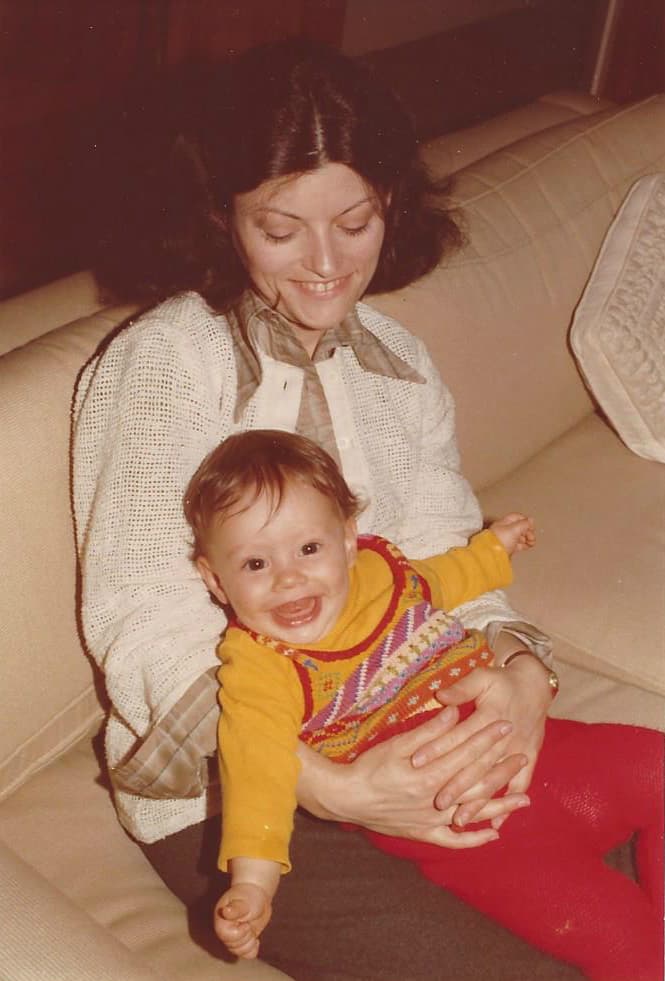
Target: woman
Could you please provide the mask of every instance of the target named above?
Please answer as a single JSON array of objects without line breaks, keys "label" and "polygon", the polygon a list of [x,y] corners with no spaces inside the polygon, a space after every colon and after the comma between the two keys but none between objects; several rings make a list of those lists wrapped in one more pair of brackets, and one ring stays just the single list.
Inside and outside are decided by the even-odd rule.
[{"label": "woman", "polygon": [[[189,563],[187,532],[180,505],[184,487],[203,457],[228,433],[267,426],[301,432],[322,444],[340,462],[350,486],[370,501],[359,529],[387,536],[416,558],[463,543],[482,524],[477,502],[458,470],[453,403],[421,343],[399,325],[359,302],[365,293],[396,289],[427,273],[460,238],[450,217],[430,203],[434,189],[418,161],[416,139],[400,104],[352,62],[325,48],[300,42],[286,42],[251,51],[237,62],[197,136],[179,141],[172,181],[155,207],[136,211],[109,278],[124,292],[153,306],[113,339],[83,373],[76,396],[74,436],[74,499],[83,581],[82,617],[88,646],[103,670],[112,705],[105,742],[119,817],[175,892],[193,906],[215,895],[215,804],[205,760],[215,754],[215,647],[225,622]],[[518,652],[505,669],[479,669],[445,697],[452,704],[422,728],[377,747],[349,766],[337,766],[302,748],[299,802],[316,816],[455,848],[483,844],[493,830],[452,831],[487,815],[488,798],[507,785],[503,815],[491,810],[496,825],[525,803],[551,697],[548,640],[509,609],[502,595],[490,594],[461,611],[466,623],[485,628],[499,664]],[[440,936],[443,895],[413,882],[411,870],[367,854],[355,836],[342,836],[345,866],[385,896],[394,912],[376,934],[346,920],[344,952],[319,937],[308,954],[301,922],[316,894],[295,877],[285,890],[299,929],[288,930],[288,900],[263,944],[264,955],[299,977],[323,978],[346,962],[368,977],[432,978],[432,946]],[[335,854],[336,829],[303,818],[295,843],[299,873],[324,882],[323,853]],[[418,931],[430,932],[416,953],[405,938],[414,927],[399,909],[406,888],[417,888]],[[458,726],[455,704],[475,700],[476,711]]]}]

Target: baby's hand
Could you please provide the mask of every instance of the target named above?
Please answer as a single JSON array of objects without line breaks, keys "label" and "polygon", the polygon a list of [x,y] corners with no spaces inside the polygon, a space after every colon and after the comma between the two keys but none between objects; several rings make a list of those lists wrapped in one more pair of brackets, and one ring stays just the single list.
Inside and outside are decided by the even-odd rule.
[{"label": "baby's hand", "polygon": [[536,538],[533,520],[520,513],[510,513],[502,518],[490,524],[489,528],[501,542],[509,556],[516,552],[531,548],[535,544]]},{"label": "baby's hand", "polygon": [[265,891],[258,885],[251,883],[237,883],[224,893],[215,906],[214,919],[214,928],[218,937],[232,954],[242,959],[252,959],[258,955],[260,934],[270,920],[272,908],[270,899]]}]

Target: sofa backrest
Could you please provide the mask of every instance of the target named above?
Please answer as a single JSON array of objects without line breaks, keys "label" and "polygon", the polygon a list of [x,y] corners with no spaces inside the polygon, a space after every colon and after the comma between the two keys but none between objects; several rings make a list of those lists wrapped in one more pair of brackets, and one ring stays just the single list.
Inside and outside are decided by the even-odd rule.
[{"label": "sofa backrest", "polygon": [[88,271],[80,271],[1,302],[0,307],[0,355],[29,342],[33,339],[74,320],[93,314],[105,306],[92,273]]},{"label": "sofa backrest", "polygon": [[114,308],[60,328],[0,358],[0,444],[2,456],[0,471],[2,589],[0,593],[0,686],[2,710],[0,714],[0,798],[73,743],[100,717],[101,711],[90,666],[80,647],[76,622],[76,570],[69,497],[69,454],[70,405],[76,376],[103,336],[128,314],[129,308]]},{"label": "sofa backrest", "polygon": [[476,488],[486,487],[514,469],[589,413],[594,408],[568,349],[567,334],[572,316],[610,223],[629,187],[642,175],[665,170],[665,96],[654,96],[640,103],[613,109],[552,127],[499,150],[458,173],[453,192],[454,204],[461,210],[468,244],[431,274],[400,293],[371,298],[369,302],[393,316],[425,340],[457,402],[458,430],[464,470]]}]

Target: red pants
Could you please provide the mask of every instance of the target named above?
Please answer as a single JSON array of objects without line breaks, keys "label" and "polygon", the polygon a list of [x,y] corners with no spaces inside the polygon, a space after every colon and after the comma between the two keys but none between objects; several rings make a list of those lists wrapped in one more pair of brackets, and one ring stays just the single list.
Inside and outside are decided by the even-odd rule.
[{"label": "red pants", "polygon": [[[513,813],[502,827],[499,840],[474,849],[452,850],[366,832],[369,838],[384,851],[416,862],[424,875],[539,948],[582,969],[593,981],[663,981],[663,828],[664,736],[654,731],[624,725],[596,725],[548,719],[545,738],[529,792],[531,807]],[[634,836],[638,884],[604,863],[605,853]]]}]

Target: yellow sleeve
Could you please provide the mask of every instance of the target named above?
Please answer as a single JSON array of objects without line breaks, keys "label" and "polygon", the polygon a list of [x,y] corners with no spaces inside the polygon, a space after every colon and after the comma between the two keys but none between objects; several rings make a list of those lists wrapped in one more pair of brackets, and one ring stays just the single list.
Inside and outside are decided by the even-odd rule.
[{"label": "yellow sleeve", "polygon": [[288,852],[296,804],[296,786],[299,770],[297,744],[304,709],[301,688],[294,668],[287,657],[258,644],[240,630],[230,628],[219,650],[222,666],[219,673],[221,714],[218,729],[218,744],[222,793],[222,837],[218,867],[226,871],[229,859],[240,856],[273,860],[280,863],[285,873],[291,869]]},{"label": "yellow sleeve", "polygon": [[489,591],[507,586],[512,582],[512,568],[509,556],[500,541],[492,531],[485,530],[471,537],[468,546],[451,549],[445,553],[420,560],[412,560],[411,564],[427,581],[432,593],[432,605],[448,611]]}]

